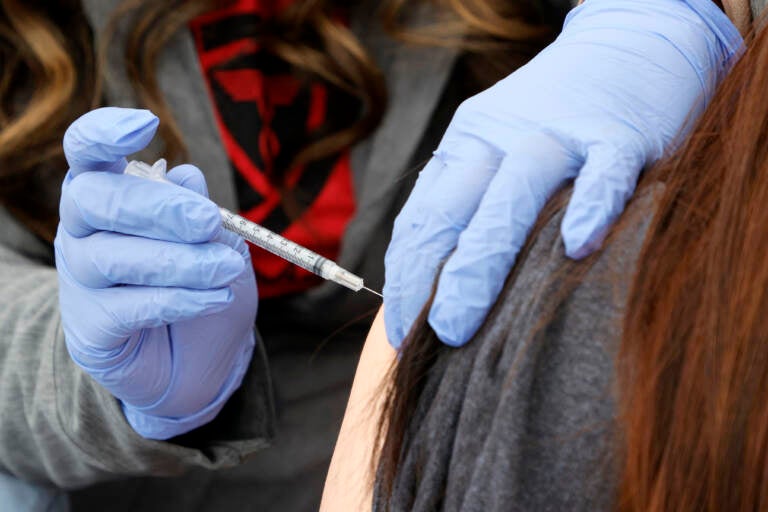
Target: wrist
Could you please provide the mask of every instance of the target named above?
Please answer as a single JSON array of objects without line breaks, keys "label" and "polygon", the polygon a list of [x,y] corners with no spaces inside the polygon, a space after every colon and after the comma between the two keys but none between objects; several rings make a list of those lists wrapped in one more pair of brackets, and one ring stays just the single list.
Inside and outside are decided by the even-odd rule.
[{"label": "wrist", "polygon": [[613,29],[618,30],[636,30],[645,34],[662,31],[671,44],[679,50],[681,44],[686,47],[697,48],[696,52],[702,53],[701,46],[716,63],[717,82],[728,72],[735,56],[739,55],[743,47],[743,38],[731,19],[711,0],[588,0],[572,10],[566,18],[562,35],[571,32],[571,22],[578,18],[585,17],[589,20],[580,24],[579,30]]}]

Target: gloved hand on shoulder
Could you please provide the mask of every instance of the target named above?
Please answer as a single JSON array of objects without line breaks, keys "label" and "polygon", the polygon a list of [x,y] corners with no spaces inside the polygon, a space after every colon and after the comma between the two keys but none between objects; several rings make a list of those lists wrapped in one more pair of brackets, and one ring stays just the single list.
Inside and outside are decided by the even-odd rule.
[{"label": "gloved hand on shoulder", "polygon": [[483,322],[541,209],[554,192],[570,179],[575,179],[574,191],[561,227],[567,256],[581,258],[599,247],[607,230],[621,213],[642,169],[657,160],[689,121],[700,114],[742,43],[738,30],[711,0],[589,0],[569,13],[561,36],[528,64],[484,92],[461,104],[431,160],[420,174],[412,194],[396,220],[391,244],[387,252],[384,297],[387,335],[394,347],[400,344],[429,295],[438,265],[446,258],[428,321],[443,342],[455,346],[465,344]]},{"label": "gloved hand on shoulder", "polygon": [[59,280],[61,317],[67,348],[74,361],[119,399],[128,422],[144,438],[165,439],[187,432],[212,420],[241,383],[253,351],[257,293],[249,252],[242,238],[222,229],[218,208],[208,197],[203,173],[189,164],[168,171],[168,184],[122,174],[126,164],[125,156],[145,148],[154,135],[159,120],[148,111],[105,107],[86,114],[69,126],[62,143],[70,168],[62,187],[59,229],[54,243]]}]

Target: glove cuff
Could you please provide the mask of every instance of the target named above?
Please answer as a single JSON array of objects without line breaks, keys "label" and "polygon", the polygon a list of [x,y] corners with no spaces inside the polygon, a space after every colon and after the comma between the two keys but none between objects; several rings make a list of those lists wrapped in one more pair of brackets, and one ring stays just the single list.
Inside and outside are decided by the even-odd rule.
[{"label": "glove cuff", "polygon": [[733,60],[733,57],[739,55],[743,48],[743,39],[737,28],[720,7],[716,3],[711,0],[683,0],[687,5],[697,13],[711,31],[713,32],[724,49],[725,59],[723,63],[724,73],[728,71]]}]

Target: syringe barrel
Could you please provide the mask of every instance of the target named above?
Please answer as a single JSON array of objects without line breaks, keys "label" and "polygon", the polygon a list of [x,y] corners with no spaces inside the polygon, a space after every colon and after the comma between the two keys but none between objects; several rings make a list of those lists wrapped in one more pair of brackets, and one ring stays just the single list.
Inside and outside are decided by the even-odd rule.
[{"label": "syringe barrel", "polygon": [[352,290],[357,291],[363,288],[363,279],[347,271],[332,261],[273,232],[241,217],[224,208],[219,207],[222,223],[225,228],[241,236],[252,243],[296,265],[325,279],[333,281]]},{"label": "syringe barrel", "polygon": [[[332,261],[275,233],[224,208],[219,207],[224,228],[237,234],[252,243],[294,264],[327,280],[333,281],[354,291],[359,291],[364,287],[363,279],[342,268]],[[163,158],[151,165],[140,161],[131,161],[125,169],[125,173],[157,181],[168,182],[165,176],[166,162]]]},{"label": "syringe barrel", "polygon": [[315,274],[319,274],[318,270],[322,266],[322,262],[325,258],[306,249],[301,246],[226,209],[220,208],[223,227],[241,236],[252,243],[282,258]]}]

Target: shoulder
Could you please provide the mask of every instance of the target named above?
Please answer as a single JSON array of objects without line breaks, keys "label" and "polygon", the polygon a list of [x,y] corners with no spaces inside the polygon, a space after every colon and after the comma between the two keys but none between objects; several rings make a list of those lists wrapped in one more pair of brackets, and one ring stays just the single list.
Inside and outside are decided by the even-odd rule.
[{"label": "shoulder", "polygon": [[[564,210],[556,211],[541,227],[506,284],[499,301],[478,333],[462,350],[443,348],[429,376],[409,433],[409,447],[396,484],[395,500],[429,500],[429,495],[444,497],[442,503],[473,504],[460,510],[508,511],[513,503],[520,510],[591,510],[608,508],[613,494],[612,420],[614,415],[613,386],[613,360],[620,336],[622,312],[635,267],[650,220],[658,187],[648,187],[634,199],[618,231],[599,254],[587,262],[574,263],[566,259],[559,230]],[[406,480],[416,478],[423,484],[415,486]]]}]

